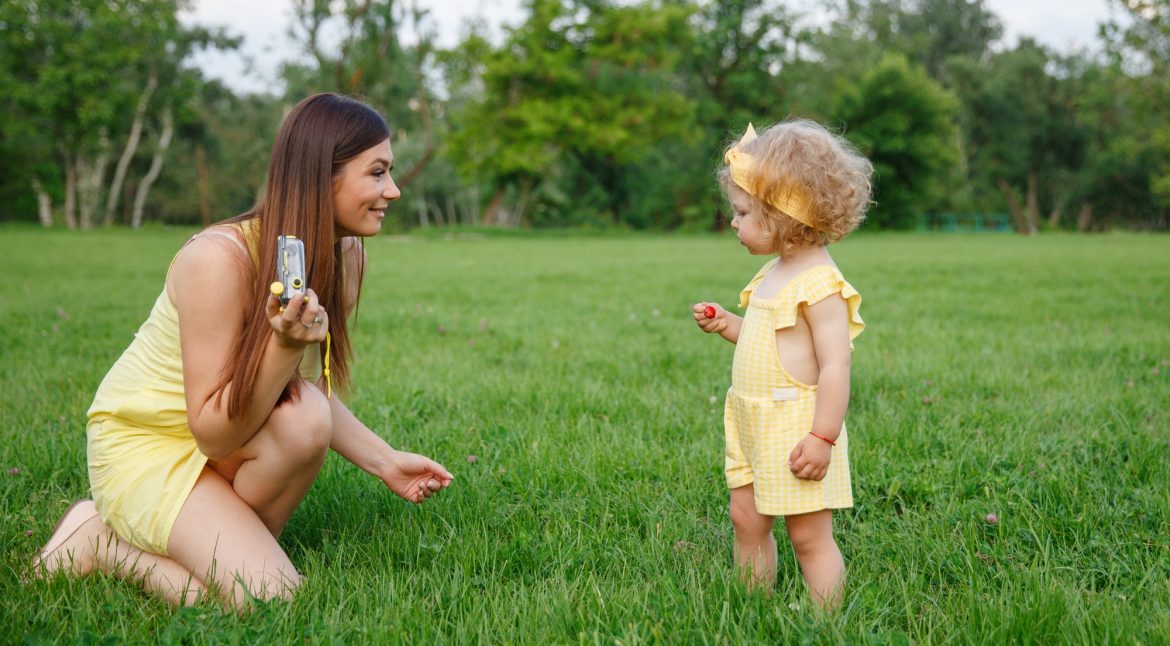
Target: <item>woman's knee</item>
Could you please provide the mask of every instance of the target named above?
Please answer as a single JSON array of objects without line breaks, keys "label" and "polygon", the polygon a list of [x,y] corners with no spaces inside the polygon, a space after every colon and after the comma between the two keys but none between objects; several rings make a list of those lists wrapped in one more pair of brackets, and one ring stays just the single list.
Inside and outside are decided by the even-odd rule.
[{"label": "woman's knee", "polygon": [[295,458],[307,460],[316,460],[325,454],[332,440],[333,424],[332,414],[329,402],[316,387],[306,384],[302,386],[299,398],[295,401],[287,401],[276,408],[270,416],[266,425],[274,443],[280,447],[281,451]]}]

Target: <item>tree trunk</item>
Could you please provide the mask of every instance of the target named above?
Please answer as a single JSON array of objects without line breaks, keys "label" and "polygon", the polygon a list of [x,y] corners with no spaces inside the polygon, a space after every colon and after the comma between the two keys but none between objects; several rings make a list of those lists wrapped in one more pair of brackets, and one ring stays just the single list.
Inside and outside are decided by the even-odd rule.
[{"label": "tree trunk", "polygon": [[122,187],[128,167],[136,152],[138,147],[149,101],[158,84],[157,74],[151,70],[147,83],[139,99],[135,112],[130,133],[125,146],[117,164],[114,176],[108,191],[104,214],[102,220],[104,225],[111,225],[113,218],[113,214],[122,191]]},{"label": "tree trunk", "polygon": [[72,153],[66,153],[64,156],[65,191],[64,204],[64,217],[67,228],[72,230],[77,228],[76,211],[77,178],[76,163]]},{"label": "tree trunk", "polygon": [[528,175],[521,177],[521,192],[520,199],[517,205],[515,220],[512,224],[514,226],[524,226],[528,224],[527,213],[533,186],[533,179]]},{"label": "tree trunk", "polygon": [[1004,196],[1012,216],[1016,232],[1022,234],[1026,234],[1030,233],[1027,224],[1026,215],[1022,208],[1018,198],[1010,184],[1002,177],[996,177],[996,185]]},{"label": "tree trunk", "polygon": [[1059,227],[1063,212],[1062,205],[1058,203],[1053,208],[1048,217],[1048,223],[1050,227],[1055,228]]},{"label": "tree trunk", "polygon": [[198,193],[201,222],[205,228],[212,224],[212,212],[210,198],[210,190],[209,171],[206,156],[206,150],[202,143],[198,143],[195,148],[196,160]]},{"label": "tree trunk", "polygon": [[428,225],[427,205],[424,197],[421,192],[418,195],[416,202],[420,227],[427,227]]},{"label": "tree trunk", "polygon": [[400,189],[405,190],[414,181],[419,177],[425,168],[433,158],[437,150],[433,142],[429,142],[422,155],[401,177],[395,182]]},{"label": "tree trunk", "polygon": [[34,178],[30,181],[36,197],[38,208],[38,218],[42,226],[48,228],[53,226],[53,220],[51,206],[51,197],[44,189],[40,181]]},{"label": "tree trunk", "polygon": [[1034,169],[1029,169],[1027,177],[1027,221],[1029,234],[1035,234],[1038,230],[1039,215],[1038,210],[1038,172]]},{"label": "tree trunk", "polygon": [[497,223],[505,192],[502,186],[497,186],[493,196],[484,210],[481,215],[480,224],[484,226],[491,226]]},{"label": "tree trunk", "polygon": [[162,113],[162,123],[163,127],[150,168],[139,184],[135,196],[132,213],[131,226],[136,229],[141,226],[145,201],[152,185],[159,175],[164,164],[166,151],[169,147],[174,130],[173,110],[168,108]]},{"label": "tree trunk", "polygon": [[1081,204],[1081,209],[1077,217],[1077,230],[1081,232],[1086,232],[1092,229],[1092,222],[1093,208],[1091,203],[1086,201]]},{"label": "tree trunk", "polygon": [[91,156],[79,153],[75,158],[77,179],[77,199],[79,226],[83,229],[92,229],[97,223],[104,174],[109,162],[110,141],[107,132],[103,131],[99,136],[98,150]]}]

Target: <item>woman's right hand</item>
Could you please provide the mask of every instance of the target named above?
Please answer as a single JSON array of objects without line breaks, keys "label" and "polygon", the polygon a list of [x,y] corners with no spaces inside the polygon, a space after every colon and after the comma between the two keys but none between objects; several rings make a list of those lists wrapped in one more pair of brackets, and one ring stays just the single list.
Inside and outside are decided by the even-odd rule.
[{"label": "woman's right hand", "polygon": [[329,328],[328,315],[320,305],[317,296],[311,288],[305,294],[295,293],[282,311],[279,299],[269,293],[267,304],[267,315],[277,341],[281,346],[293,348],[302,348],[310,344],[324,342]]},{"label": "woman's right hand", "polygon": [[700,329],[707,333],[720,333],[728,327],[727,312],[720,305],[713,303],[700,302],[693,305],[692,308],[695,320]]}]

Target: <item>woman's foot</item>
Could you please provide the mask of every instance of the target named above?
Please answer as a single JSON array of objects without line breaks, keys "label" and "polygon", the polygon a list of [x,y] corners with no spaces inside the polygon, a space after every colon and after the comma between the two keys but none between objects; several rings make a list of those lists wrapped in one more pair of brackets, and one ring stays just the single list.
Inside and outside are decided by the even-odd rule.
[{"label": "woman's foot", "polygon": [[89,544],[93,536],[93,531],[83,531],[83,529],[91,529],[94,521],[101,522],[93,500],[82,499],[75,502],[67,509],[57,524],[47,542],[32,562],[32,578],[46,578],[62,570],[66,570],[75,575],[86,575],[95,567],[93,546]]}]

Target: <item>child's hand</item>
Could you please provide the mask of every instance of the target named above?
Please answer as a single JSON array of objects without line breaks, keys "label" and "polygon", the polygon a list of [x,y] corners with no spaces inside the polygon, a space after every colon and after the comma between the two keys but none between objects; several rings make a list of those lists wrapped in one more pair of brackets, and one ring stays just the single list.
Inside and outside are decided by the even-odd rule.
[{"label": "child's hand", "polygon": [[823,440],[807,434],[794,448],[790,454],[788,461],[789,467],[793,474],[799,479],[819,481],[825,477],[831,458],[831,445]]},{"label": "child's hand", "polygon": [[692,307],[694,318],[699,327],[706,333],[717,333],[721,332],[727,328],[727,311],[717,304],[703,302],[694,304]]}]

